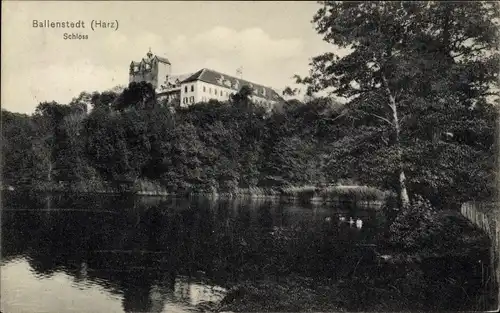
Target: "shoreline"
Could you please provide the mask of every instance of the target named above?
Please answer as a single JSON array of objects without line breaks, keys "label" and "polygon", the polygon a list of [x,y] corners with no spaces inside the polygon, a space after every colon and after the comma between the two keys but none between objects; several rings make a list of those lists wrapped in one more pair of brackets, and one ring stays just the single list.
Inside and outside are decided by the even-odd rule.
[{"label": "shoreline", "polygon": [[247,199],[251,201],[288,201],[306,204],[319,205],[335,203],[356,203],[357,206],[381,209],[384,204],[391,193],[387,191],[381,191],[373,187],[361,186],[343,186],[343,185],[324,187],[310,187],[266,188],[254,187],[256,188],[238,188],[234,191],[230,192],[200,192],[196,191],[174,192],[169,192],[161,188],[145,188],[137,190],[127,190],[121,191],[116,188],[109,187],[101,188],[84,188],[72,186],[68,187],[56,186],[47,186],[39,185],[35,187],[29,186],[23,186],[16,188],[8,185],[2,187],[2,192],[37,192],[60,193],[89,194],[116,195],[126,195],[144,197],[156,197],[160,198],[175,197],[203,197],[215,200],[219,199],[223,200],[234,199]]}]

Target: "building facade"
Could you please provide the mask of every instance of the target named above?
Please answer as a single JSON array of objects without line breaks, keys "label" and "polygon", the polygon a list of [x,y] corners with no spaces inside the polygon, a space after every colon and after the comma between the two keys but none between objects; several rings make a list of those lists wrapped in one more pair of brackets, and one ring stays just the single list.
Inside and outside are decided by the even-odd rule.
[{"label": "building facade", "polygon": [[165,100],[174,106],[187,107],[196,103],[212,100],[225,101],[229,99],[231,95],[237,93],[244,85],[249,87],[254,91],[250,98],[253,102],[269,109],[275,104],[283,99],[276,91],[269,87],[254,83],[209,69],[205,68],[199,70],[194,73],[175,75],[171,75],[171,64],[168,59],[156,56],[149,51],[146,57],[139,62],[132,62],[130,66],[130,73],[129,82],[138,82],[143,81],[150,82],[156,91],[159,100]]}]

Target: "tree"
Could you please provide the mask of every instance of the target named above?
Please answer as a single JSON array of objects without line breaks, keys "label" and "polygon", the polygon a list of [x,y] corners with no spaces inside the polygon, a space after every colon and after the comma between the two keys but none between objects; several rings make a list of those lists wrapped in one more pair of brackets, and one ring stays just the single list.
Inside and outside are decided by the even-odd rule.
[{"label": "tree", "polygon": [[105,111],[109,111],[115,104],[115,102],[119,99],[121,94],[111,90],[112,91],[105,91],[101,93],[97,92],[94,92],[91,97],[91,102],[93,106],[93,109],[104,109]]},{"label": "tree", "polygon": [[64,148],[58,143],[64,141],[63,138],[62,123],[65,117],[69,115],[72,111],[72,107],[58,103],[53,101],[54,102],[44,102],[39,104],[36,109],[33,118],[35,125],[37,136],[33,143],[37,157],[44,166],[43,172],[46,173],[46,179],[48,182],[52,182],[54,178],[54,169],[57,177],[59,173],[58,162],[62,159],[61,152]]},{"label": "tree", "polygon": [[231,95],[231,101],[236,107],[244,109],[248,109],[248,108],[252,107],[251,95],[252,96],[254,92],[254,91],[251,87],[247,85],[243,85],[237,93]]},{"label": "tree", "polygon": [[92,103],[92,96],[90,93],[86,92],[81,92],[78,97],[72,99],[72,100],[69,104],[69,106],[73,108],[72,109],[74,113],[87,113],[89,105]]},{"label": "tree", "polygon": [[154,180],[159,180],[170,168],[171,162],[172,140],[175,123],[174,117],[168,107],[161,107],[149,112],[148,117],[148,131],[150,146],[150,156],[149,163],[144,167],[143,175],[148,178]]},{"label": "tree", "polygon": [[34,167],[38,163],[32,149],[32,142],[35,136],[35,128],[29,116],[22,114],[9,112],[2,109],[1,115],[2,117],[2,166],[2,181],[8,184],[14,184],[30,182],[33,178],[35,174]]},{"label": "tree", "polygon": [[114,112],[107,112],[103,109],[93,110],[85,122],[85,127],[87,134],[86,152],[95,167],[107,180],[122,183],[130,184],[135,182],[138,178],[142,177],[147,165],[151,163],[151,137],[148,130],[150,116],[148,111],[140,111],[132,110],[117,114]]},{"label": "tree", "polygon": [[115,109],[121,111],[129,108],[142,109],[151,109],[157,106],[156,99],[156,93],[153,86],[149,83],[143,81],[138,83],[136,82],[131,82],[127,88],[123,92],[120,96],[113,104]]},{"label": "tree", "polygon": [[173,131],[168,170],[161,179],[170,189],[182,192],[192,190],[193,187],[202,182],[201,178],[202,172],[201,163],[200,159],[203,154],[204,147],[202,142],[200,141],[194,125],[190,123],[186,123],[176,127]]},{"label": "tree", "polygon": [[474,2],[460,3],[432,2],[335,2],[325,1],[312,20],[323,39],[337,47],[349,50],[344,57],[332,51],[312,58],[310,76],[303,78],[297,76],[297,82],[308,85],[308,94],[324,90],[348,100],[347,107],[357,122],[366,121],[356,129],[375,137],[385,133],[392,146],[388,155],[394,163],[398,179],[398,187],[401,203],[406,206],[409,202],[407,187],[405,148],[414,143],[415,139],[405,128],[412,119],[421,118],[414,112],[421,112],[430,106],[453,110],[458,106],[471,106],[475,103],[484,103],[498,72],[498,49],[497,20],[499,16],[497,3]]}]

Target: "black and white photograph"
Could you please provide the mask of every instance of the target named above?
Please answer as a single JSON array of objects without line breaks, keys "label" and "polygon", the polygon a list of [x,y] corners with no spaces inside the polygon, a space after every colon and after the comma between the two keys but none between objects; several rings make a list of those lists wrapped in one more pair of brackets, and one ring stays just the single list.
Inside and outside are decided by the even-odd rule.
[{"label": "black and white photograph", "polygon": [[500,1],[2,1],[1,25],[0,284],[0,313],[401,312],[499,312],[500,288]]}]

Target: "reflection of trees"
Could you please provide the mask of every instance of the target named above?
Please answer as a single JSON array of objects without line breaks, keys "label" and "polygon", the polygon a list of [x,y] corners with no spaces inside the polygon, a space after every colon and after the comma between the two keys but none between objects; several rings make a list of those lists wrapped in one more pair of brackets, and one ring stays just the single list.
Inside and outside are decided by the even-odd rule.
[{"label": "reflection of trees", "polygon": [[[371,262],[361,249],[355,249],[357,230],[332,223],[326,223],[322,214],[333,214],[319,209],[311,209],[310,215],[306,215],[307,210],[261,201],[245,202],[230,200],[216,202],[206,199],[168,199],[147,203],[131,198],[127,199],[113,198],[100,200],[91,197],[77,198],[66,198],[62,196],[49,198],[52,209],[49,219],[46,212],[35,209],[47,207],[46,198],[37,198],[26,201],[20,199],[8,202],[18,208],[35,208],[31,211],[5,212],[2,217],[2,251],[4,259],[20,255],[27,256],[32,269],[40,275],[50,275],[56,271],[63,271],[74,278],[76,282],[88,280],[101,285],[111,292],[123,295],[123,306],[126,311],[155,311],[162,307],[167,298],[190,298],[190,279],[179,281],[179,275],[196,278],[203,271],[210,280],[226,286],[245,278],[266,277],[280,277],[295,274],[319,278],[366,277],[382,277],[387,285],[395,275],[390,269],[374,271],[368,267],[363,273],[363,262]],[[432,269],[426,269],[419,279],[432,279]],[[56,208],[74,208],[80,211],[68,212]],[[84,212],[89,209],[100,210],[104,213]],[[470,296],[475,293],[472,289],[466,289]],[[405,268],[397,272],[403,276]],[[375,235],[367,230],[367,236]]]}]

